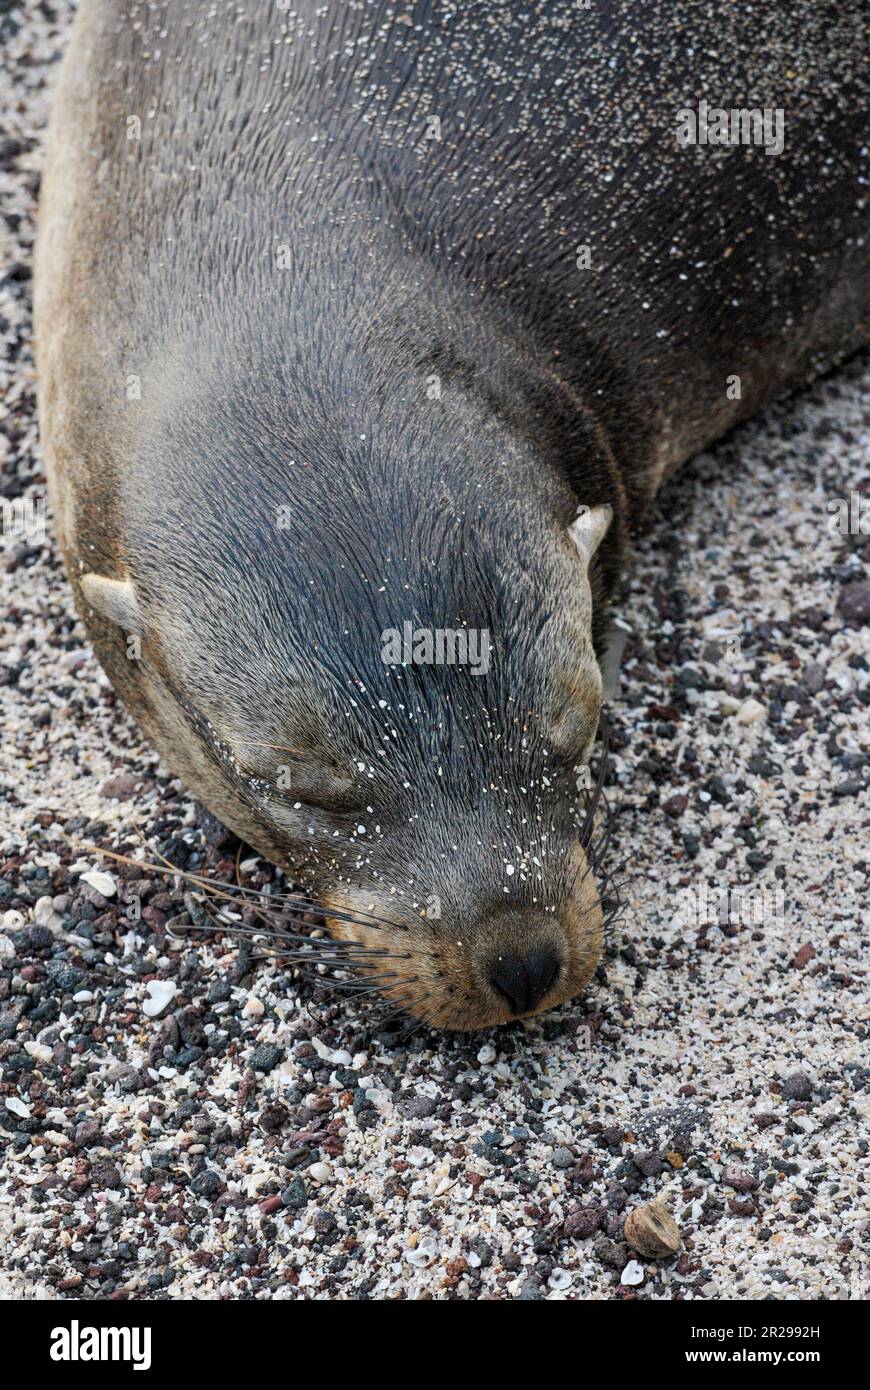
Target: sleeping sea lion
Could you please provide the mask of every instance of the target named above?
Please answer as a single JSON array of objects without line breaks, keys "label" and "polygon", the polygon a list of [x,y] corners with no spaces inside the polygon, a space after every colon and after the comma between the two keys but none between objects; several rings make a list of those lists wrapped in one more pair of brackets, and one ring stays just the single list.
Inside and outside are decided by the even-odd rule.
[{"label": "sleeping sea lion", "polygon": [[580,991],[598,962],[604,916],[587,795],[589,761],[601,712],[606,609],[630,541],[662,484],[679,464],[745,417],[869,341],[870,26],[866,6],[712,7],[697,0],[442,4],[82,0],[54,102],[35,274],[41,424],[56,518],[70,578],[95,651],[130,710],[175,771],[225,825],[291,873],[384,995],[414,1017],[450,1030],[483,1027],[546,1009]]}]

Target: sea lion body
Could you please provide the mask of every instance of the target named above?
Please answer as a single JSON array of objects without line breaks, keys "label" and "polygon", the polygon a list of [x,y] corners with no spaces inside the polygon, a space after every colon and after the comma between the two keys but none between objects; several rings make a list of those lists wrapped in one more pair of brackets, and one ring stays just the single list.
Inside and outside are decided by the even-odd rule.
[{"label": "sea lion body", "polygon": [[[240,5],[83,0],[56,93],[44,186],[35,281],[41,423],[59,533],[78,602],[99,660],[157,747],[209,808],[324,901],[334,932],[394,958],[384,992],[417,1016],[447,1027],[483,1026],[566,999],[589,978],[601,943],[601,909],[577,830],[576,771],[587,763],[600,709],[602,616],[631,532],[674,467],[745,416],[856,350],[870,339],[868,18],[864,5],[832,17],[813,4],[720,13],[692,0],[669,4],[427,5]],[[737,134],[770,134],[766,144],[680,144],[700,104],[737,114]],[[478,665],[438,659],[430,631],[475,634]],[[409,624],[413,638],[391,662],[388,643]],[[739,117],[755,109],[771,112],[767,127]]]}]

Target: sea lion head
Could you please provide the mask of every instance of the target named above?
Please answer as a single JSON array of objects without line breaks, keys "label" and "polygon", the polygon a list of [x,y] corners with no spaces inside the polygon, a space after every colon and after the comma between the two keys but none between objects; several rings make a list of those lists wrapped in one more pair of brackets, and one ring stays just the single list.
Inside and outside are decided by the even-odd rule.
[{"label": "sea lion head", "polygon": [[[216,815],[290,874],[321,905],[330,932],[387,1000],[417,1019],[446,1029],[482,1028],[535,1014],[577,994],[595,969],[602,942],[602,908],[581,832],[590,758],[602,704],[602,682],[592,638],[596,553],[612,519],[608,504],[585,505],[522,444],[505,444],[482,494],[479,473],[450,467],[458,444],[454,430],[436,494],[422,507],[412,478],[375,493],[363,466],[327,496],[302,484],[288,506],[286,466],[272,478],[265,469],[234,501],[224,482],[232,468],[199,463],[197,509],[186,537],[155,528],[152,515],[128,506],[130,577],[83,577],[82,599],[101,621],[140,635],[139,657],[132,666],[96,645],[105,664],[165,757]],[[175,515],[182,509],[168,471],[159,492]]]}]

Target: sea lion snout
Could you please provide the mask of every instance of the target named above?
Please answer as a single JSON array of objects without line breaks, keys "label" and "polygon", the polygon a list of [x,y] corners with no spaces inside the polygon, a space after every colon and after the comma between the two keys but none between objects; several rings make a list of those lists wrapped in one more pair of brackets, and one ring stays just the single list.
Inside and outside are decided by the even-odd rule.
[{"label": "sea lion snout", "polygon": [[466,884],[457,894],[429,895],[438,902],[438,916],[432,920],[425,908],[402,905],[396,898],[361,889],[343,889],[327,896],[326,921],[332,936],[352,945],[359,974],[375,983],[386,1000],[419,1021],[448,1030],[472,1030],[496,1026],[545,1011],[581,992],[598,963],[603,936],[603,912],[584,852],[577,846],[569,849],[570,880],[558,903],[548,907],[541,901],[506,906],[494,899],[477,906]]},{"label": "sea lion snout", "polygon": [[497,957],[490,970],[490,981],[497,992],[506,998],[514,1014],[521,1015],[532,1012],[555,985],[561,970],[561,957],[551,950],[539,950],[523,954],[514,954]]}]

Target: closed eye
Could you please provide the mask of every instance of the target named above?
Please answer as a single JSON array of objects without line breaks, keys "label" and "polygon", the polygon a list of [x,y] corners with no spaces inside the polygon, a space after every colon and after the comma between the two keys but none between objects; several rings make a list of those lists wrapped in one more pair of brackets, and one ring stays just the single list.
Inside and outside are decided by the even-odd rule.
[{"label": "closed eye", "polygon": [[360,809],[359,789],[350,775],[328,766],[312,767],[309,762],[294,764],[279,764],[269,775],[247,768],[240,769],[249,787],[265,800],[291,810],[312,810],[338,816]]},{"label": "closed eye", "polygon": [[310,794],[305,796],[297,795],[290,790],[282,794],[282,800],[294,808],[299,804],[300,809],[311,809],[337,816],[360,812],[361,808],[358,797],[349,794],[343,795],[337,793],[330,795],[325,794],[321,795]]}]

